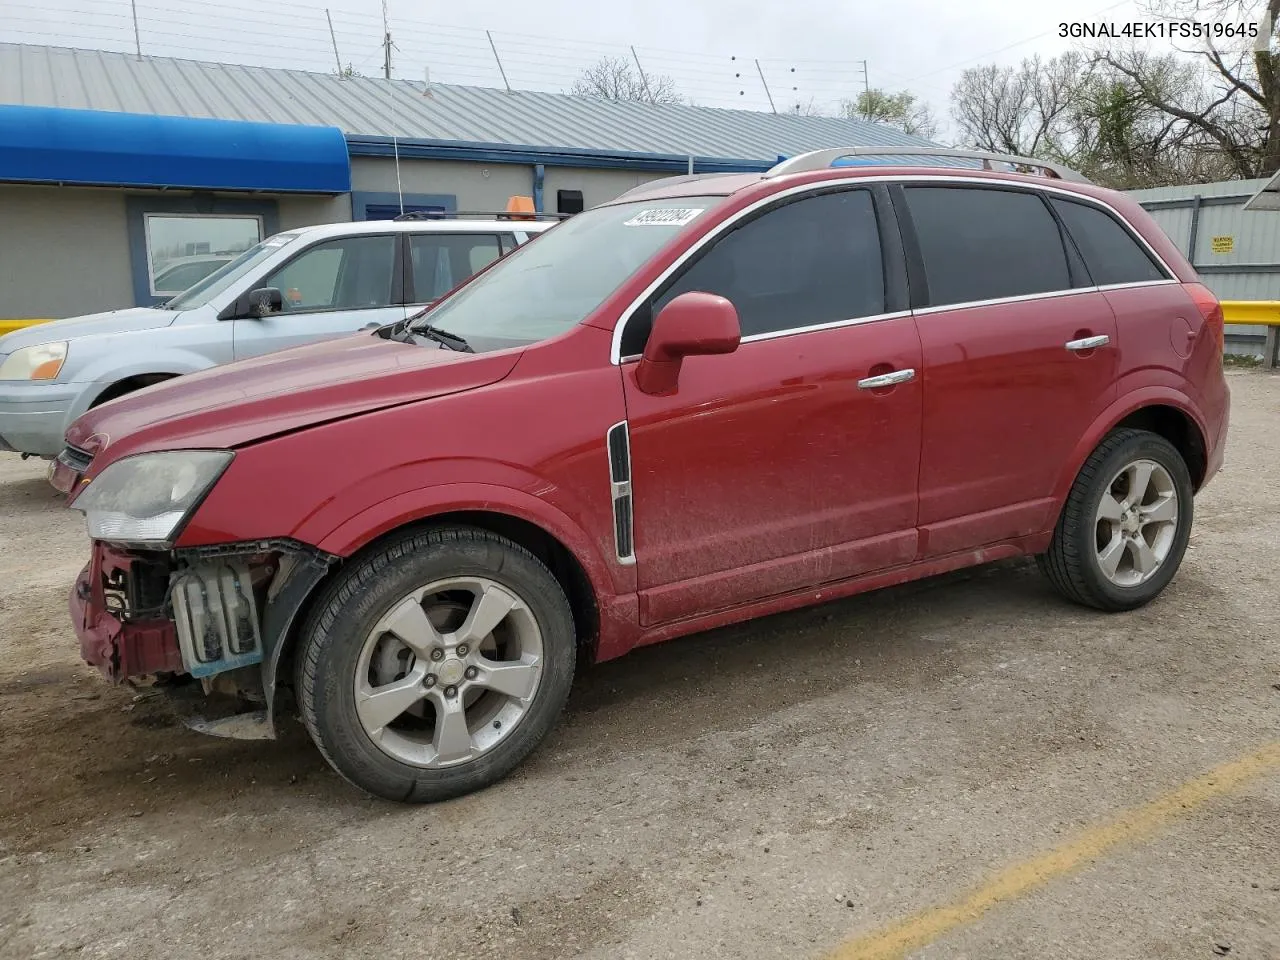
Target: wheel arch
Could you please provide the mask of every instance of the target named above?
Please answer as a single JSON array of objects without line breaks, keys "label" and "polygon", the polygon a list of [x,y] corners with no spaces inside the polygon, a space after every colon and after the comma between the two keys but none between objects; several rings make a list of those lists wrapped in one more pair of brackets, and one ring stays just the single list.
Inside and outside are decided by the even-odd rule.
[{"label": "wheel arch", "polygon": [[556,533],[532,519],[499,509],[443,509],[409,519],[362,540],[357,548],[331,565],[310,588],[288,621],[288,626],[275,643],[264,684],[271,693],[273,716],[277,713],[276,697],[281,686],[292,686],[296,653],[301,635],[317,603],[321,602],[328,588],[347,565],[395,540],[434,528],[453,526],[468,526],[500,535],[525,548],[547,566],[565,593],[573,617],[579,652],[589,661],[594,659],[599,643],[602,623],[598,587],[578,554]]},{"label": "wheel arch", "polygon": [[1199,490],[1207,470],[1207,431],[1203,418],[1186,395],[1169,388],[1152,386],[1143,388],[1121,396],[1097,417],[1082,437],[1060,476],[1054,490],[1056,506],[1053,516],[1055,521],[1080,470],[1090,455],[1106,435],[1117,429],[1128,427],[1150,430],[1170,441],[1187,462],[1195,489]]},{"label": "wheel arch", "polygon": [[108,385],[88,402],[88,409],[92,409],[102,404],[136,391],[174,378],[181,374],[166,372],[136,374],[124,377]]},{"label": "wheel arch", "polygon": [[1204,480],[1208,459],[1204,432],[1189,413],[1170,404],[1152,404],[1133,411],[1112,426],[1107,432],[1127,428],[1144,430],[1157,434],[1170,442],[1178,451],[1187,465],[1194,488],[1198,491]]}]

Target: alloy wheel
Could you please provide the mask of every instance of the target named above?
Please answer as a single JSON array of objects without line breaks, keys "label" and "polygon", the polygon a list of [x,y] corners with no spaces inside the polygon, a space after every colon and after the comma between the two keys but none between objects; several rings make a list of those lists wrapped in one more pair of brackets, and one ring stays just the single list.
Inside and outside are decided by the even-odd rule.
[{"label": "alloy wheel", "polygon": [[511,588],[482,577],[456,577],[422,586],[391,606],[367,635],[358,658],[355,680],[356,712],[361,726],[374,745],[396,760],[422,768],[452,767],[480,757],[508,737],[522,720],[538,691],[543,669],[543,639],[536,620],[526,603]]},{"label": "alloy wheel", "polygon": [[1139,459],[1123,467],[1111,480],[1101,498],[1095,518],[1096,551],[1099,568],[1109,581],[1119,587],[1136,587],[1150,579],[1167,559],[1175,542],[1178,528],[1179,506],[1177,489],[1168,470],[1154,460]]}]

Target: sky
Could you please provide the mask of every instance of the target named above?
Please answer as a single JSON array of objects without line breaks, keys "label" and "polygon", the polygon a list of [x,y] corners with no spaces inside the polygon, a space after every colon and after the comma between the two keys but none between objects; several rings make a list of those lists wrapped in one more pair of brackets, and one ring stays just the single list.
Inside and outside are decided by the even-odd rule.
[{"label": "sky", "polygon": [[[567,91],[582,69],[603,56],[632,57],[631,46],[646,72],[672,77],[678,92],[698,105],[771,110],[755,60],[780,112],[801,104],[827,111],[864,88],[863,60],[871,86],[917,93],[946,121],[950,89],[965,67],[987,63],[1014,64],[1030,54],[1054,55],[1079,42],[1058,37],[1059,23],[1143,20],[1138,0],[1061,0],[1055,4],[983,0],[877,0],[795,0],[765,4],[740,0],[655,0],[603,3],[598,0],[475,0],[387,0],[387,18],[393,38],[393,76],[421,81],[429,69],[432,82],[503,86],[487,30],[513,88]],[[323,0],[229,0],[212,5],[196,0],[135,0],[143,54],[324,71],[337,69]],[[135,42],[129,0],[0,0],[0,40],[131,51]],[[382,75],[382,0],[327,0],[340,62],[368,76]],[[945,122],[940,140],[952,131]]]}]

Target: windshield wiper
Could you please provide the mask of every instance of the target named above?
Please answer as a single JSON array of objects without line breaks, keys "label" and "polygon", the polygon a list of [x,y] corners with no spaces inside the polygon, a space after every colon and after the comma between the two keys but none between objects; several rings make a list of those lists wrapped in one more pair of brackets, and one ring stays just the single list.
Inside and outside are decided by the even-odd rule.
[{"label": "windshield wiper", "polygon": [[[418,323],[407,329],[412,335],[418,335],[434,341],[451,350],[459,352],[474,353],[474,348],[462,337],[426,323]],[[393,339],[396,331],[392,331]]]}]

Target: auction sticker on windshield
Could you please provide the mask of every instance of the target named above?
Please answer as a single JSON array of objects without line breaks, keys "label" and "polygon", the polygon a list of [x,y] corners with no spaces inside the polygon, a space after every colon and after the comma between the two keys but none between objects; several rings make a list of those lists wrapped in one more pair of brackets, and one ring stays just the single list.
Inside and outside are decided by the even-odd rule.
[{"label": "auction sticker on windshield", "polygon": [[693,221],[706,208],[661,208],[642,210],[624,222],[624,226],[658,225],[667,226],[683,226]]}]

